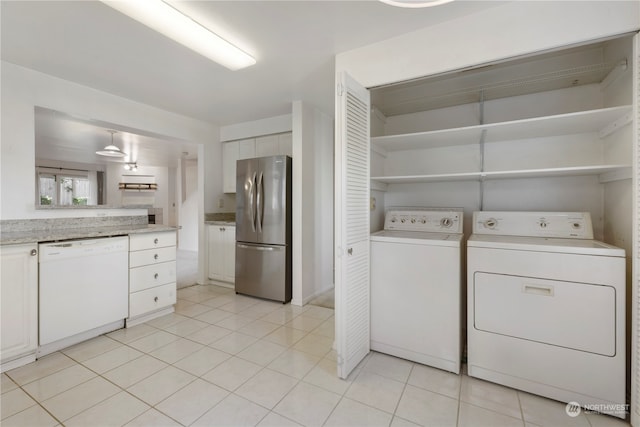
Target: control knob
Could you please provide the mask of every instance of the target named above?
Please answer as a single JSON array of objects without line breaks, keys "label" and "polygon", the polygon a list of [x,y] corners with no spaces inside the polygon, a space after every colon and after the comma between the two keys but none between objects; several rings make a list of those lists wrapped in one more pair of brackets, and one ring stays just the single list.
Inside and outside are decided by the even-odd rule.
[{"label": "control knob", "polygon": [[494,229],[497,225],[498,221],[497,220],[493,218],[489,218],[483,222],[483,224],[485,228]]}]

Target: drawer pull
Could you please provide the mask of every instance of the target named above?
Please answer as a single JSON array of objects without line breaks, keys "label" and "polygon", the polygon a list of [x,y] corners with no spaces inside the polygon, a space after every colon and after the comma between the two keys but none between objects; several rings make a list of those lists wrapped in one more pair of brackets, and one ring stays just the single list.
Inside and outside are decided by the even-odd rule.
[{"label": "drawer pull", "polygon": [[154,279],[158,279],[159,276],[158,273],[155,273],[154,275]]},{"label": "drawer pull", "polygon": [[158,298],[157,295],[154,299],[154,302],[158,302]]},{"label": "drawer pull", "polygon": [[159,257],[159,255],[158,254],[154,254],[154,258],[156,261]]},{"label": "drawer pull", "polygon": [[156,238],[154,240],[154,244],[158,244],[159,240],[160,239]]},{"label": "drawer pull", "polygon": [[542,286],[525,284],[523,287],[523,292],[534,295],[549,296],[554,297],[554,286]]}]

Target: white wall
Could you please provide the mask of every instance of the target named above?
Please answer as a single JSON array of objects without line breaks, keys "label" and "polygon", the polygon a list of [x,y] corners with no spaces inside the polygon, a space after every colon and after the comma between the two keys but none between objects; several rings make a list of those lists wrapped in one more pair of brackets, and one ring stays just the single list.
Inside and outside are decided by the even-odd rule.
[{"label": "white wall", "polygon": [[[35,210],[35,154],[34,107],[39,106],[52,109],[81,117],[90,118],[200,144],[217,144],[219,153],[218,126],[182,116],[28,69],[2,61],[1,66],[1,120],[2,124],[0,143],[0,219],[11,219],[66,217],[83,217],[132,214],[130,210],[93,209]],[[214,193],[217,186],[221,190],[221,173],[220,176],[206,183],[199,197],[203,199]]]},{"label": "white wall", "polygon": [[220,141],[229,141],[250,138],[267,135],[288,132],[292,130],[292,114],[287,114],[258,120],[228,125],[220,127]]},{"label": "white wall", "polygon": [[[116,163],[107,164],[106,177],[106,192],[107,196],[106,203],[113,206],[142,205],[148,204],[154,207],[163,209],[163,223],[168,225],[168,219],[167,214],[169,203],[169,171],[167,167],[145,166],[139,166],[137,171],[125,171],[122,164]],[[125,175],[143,175],[154,176],[147,182],[154,182],[158,184],[158,190],[151,192],[122,191],[118,189],[118,183],[128,181]]]},{"label": "white wall", "polygon": [[330,117],[316,109],[300,101],[294,101],[293,106],[293,198],[294,202],[293,219],[293,293],[292,304],[303,305],[319,294],[333,287],[333,122]]},{"label": "white wall", "polygon": [[476,13],[336,55],[336,71],[346,71],[363,86],[370,87],[407,80],[492,62],[503,59],[634,31],[640,28],[640,1],[514,1]]},{"label": "white wall", "polygon": [[[179,205],[178,224],[181,227],[178,232],[178,249],[190,251],[198,251],[199,245],[198,194],[198,160],[187,160],[181,161],[178,172],[181,177],[182,184],[178,191],[180,197],[178,201]],[[202,233],[206,232],[206,228],[202,228]]]}]

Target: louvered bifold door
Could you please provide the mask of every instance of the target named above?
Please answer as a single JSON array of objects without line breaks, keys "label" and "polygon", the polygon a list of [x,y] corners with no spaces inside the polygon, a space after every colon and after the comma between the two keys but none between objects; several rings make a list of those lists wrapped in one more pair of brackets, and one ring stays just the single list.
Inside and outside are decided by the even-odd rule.
[{"label": "louvered bifold door", "polygon": [[343,73],[338,75],[336,101],[335,198],[335,266],[336,270],[335,301],[336,339],[338,358],[338,376],[345,379],[349,374],[368,353],[370,349],[370,326],[369,209],[369,189],[370,183],[369,160],[369,92],[347,75]]},{"label": "louvered bifold door", "polygon": [[640,427],[640,37],[637,33],[634,38],[633,49],[633,58],[632,65],[635,78],[633,82],[633,151],[635,161],[633,179],[634,207],[634,236],[633,261],[632,266],[633,270],[632,321],[632,339],[631,354],[632,376],[630,409],[631,415],[631,425]]}]

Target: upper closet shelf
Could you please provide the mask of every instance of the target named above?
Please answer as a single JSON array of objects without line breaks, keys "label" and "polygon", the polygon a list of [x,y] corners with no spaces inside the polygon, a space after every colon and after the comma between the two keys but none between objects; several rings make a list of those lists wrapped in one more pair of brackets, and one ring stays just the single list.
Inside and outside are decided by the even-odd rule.
[{"label": "upper closet shelf", "polygon": [[479,142],[482,132],[486,131],[485,142],[494,142],[584,133],[598,132],[602,138],[630,122],[632,107],[627,106],[614,107],[519,120],[466,127],[388,136],[371,137],[372,144],[386,151],[396,151],[449,146],[474,144]]},{"label": "upper closet shelf", "polygon": [[420,175],[390,176],[379,176],[371,177],[371,181],[376,183],[374,189],[385,190],[379,183],[388,184],[417,183],[461,181],[472,181],[529,178],[560,177],[596,175],[600,177],[600,182],[607,182],[630,178],[631,167],[626,165],[592,165],[584,166],[520,170],[475,172],[442,174]]}]

